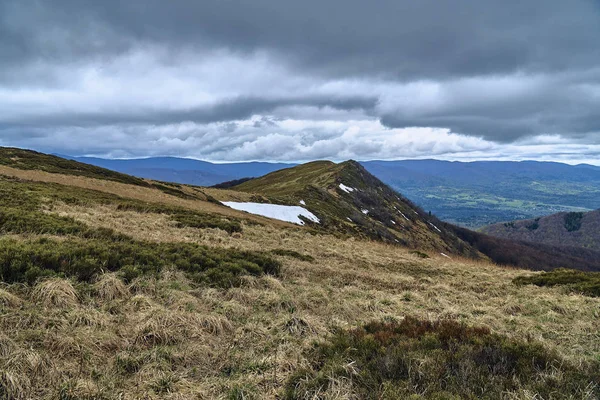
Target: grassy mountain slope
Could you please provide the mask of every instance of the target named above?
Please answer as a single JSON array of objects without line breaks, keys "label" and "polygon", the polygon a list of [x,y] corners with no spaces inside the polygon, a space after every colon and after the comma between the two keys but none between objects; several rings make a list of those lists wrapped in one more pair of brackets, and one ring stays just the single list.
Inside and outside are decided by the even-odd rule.
[{"label": "grassy mountain slope", "polygon": [[509,222],[492,225],[482,228],[482,231],[490,235],[503,238],[521,240],[552,245],[564,245],[600,251],[600,210],[584,212],[559,213],[534,219]]},{"label": "grassy mountain slope", "polygon": [[27,170],[32,170],[80,176],[110,180],[123,183],[144,186],[148,185],[144,180],[110,170],[62,158],[33,151],[13,148],[0,147],[0,165]]},{"label": "grassy mountain slope", "polygon": [[[585,251],[563,245],[552,245],[497,238],[440,221],[433,215],[428,214],[400,195],[393,191],[355,162],[351,161],[345,163],[315,162],[280,171],[242,183],[232,189],[258,193],[273,201],[288,204],[296,204],[303,199],[307,208],[321,219],[321,224],[316,227],[327,231],[380,240],[416,248],[435,250],[449,254],[457,254],[477,258],[484,256],[501,265],[511,265],[536,270],[549,270],[557,268],[571,268],[589,271],[600,271],[600,252],[590,248]],[[357,189],[348,193],[340,188],[340,184]],[[366,215],[362,210],[369,210]]]},{"label": "grassy mountain slope", "polygon": [[[200,198],[184,198],[154,188],[76,175],[2,167],[0,177],[0,365],[0,397],[10,399],[166,399],[219,398],[229,399],[322,398],[420,398],[424,399],[517,398],[594,399],[600,397],[598,322],[600,300],[559,288],[512,284],[517,277],[539,274],[454,256],[451,260],[434,251],[418,251],[352,236],[347,238],[242,213]],[[250,193],[210,189],[211,194],[251,199]],[[181,187],[186,192],[200,189]]]},{"label": "grassy mountain slope", "polygon": [[317,161],[274,172],[263,177],[247,181],[231,189],[260,194],[277,203],[296,205],[302,200],[308,209],[320,218],[321,224],[313,224],[314,229],[323,229],[329,232],[341,233],[394,243],[416,248],[430,249],[451,254],[458,254],[477,258],[482,256],[449,231],[435,224],[439,222],[396,193],[368,172],[358,162],[350,161],[337,164],[327,161]]}]

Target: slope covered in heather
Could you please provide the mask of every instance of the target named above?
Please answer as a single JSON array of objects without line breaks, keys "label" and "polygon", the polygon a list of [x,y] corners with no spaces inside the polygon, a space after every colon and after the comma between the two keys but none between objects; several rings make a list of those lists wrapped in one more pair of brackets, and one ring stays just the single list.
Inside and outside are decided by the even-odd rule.
[{"label": "slope covered in heather", "polygon": [[558,246],[571,246],[600,251],[600,210],[586,212],[564,212],[534,219],[508,222],[496,224],[484,227],[481,231],[492,236],[509,239],[520,240]]}]

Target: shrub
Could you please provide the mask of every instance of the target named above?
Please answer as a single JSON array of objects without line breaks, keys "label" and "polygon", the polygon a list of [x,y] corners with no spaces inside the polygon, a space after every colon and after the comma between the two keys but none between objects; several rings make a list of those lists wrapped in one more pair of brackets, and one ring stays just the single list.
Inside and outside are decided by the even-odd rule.
[{"label": "shrub", "polygon": [[302,254],[298,252],[292,250],[282,249],[275,249],[270,251],[272,252],[270,253],[281,256],[285,256],[295,258],[299,260],[309,262],[313,262],[314,258],[311,256],[306,254]]},{"label": "shrub", "polygon": [[600,272],[587,272],[565,269],[559,269],[531,276],[522,276],[518,277],[513,280],[514,284],[523,285],[532,284],[538,286],[546,286],[550,287],[559,286],[565,286],[569,291],[579,293],[593,297],[600,297]]},{"label": "shrub", "polygon": [[537,218],[531,223],[527,225],[526,226],[527,229],[531,231],[537,230],[539,227],[539,218]]},{"label": "shrub", "polygon": [[278,274],[281,263],[261,253],[220,248],[211,248],[188,243],[156,243],[131,241],[113,241],[94,239],[81,240],[77,239],[63,240],[59,241],[42,238],[43,239],[19,241],[4,238],[0,243],[0,278],[7,282],[33,282],[42,277],[53,276],[71,276],[83,281],[91,281],[96,275],[108,271],[117,271],[123,268],[123,277],[129,281],[140,275],[157,273],[164,267],[174,266],[186,272],[196,282],[212,286],[225,287],[238,285],[240,276],[245,275]]},{"label": "shrub", "polygon": [[410,251],[410,254],[413,254],[421,258],[425,259],[430,258],[428,254],[425,253],[420,251],[414,250],[415,251]]},{"label": "shrub", "polygon": [[582,212],[571,212],[564,215],[564,225],[568,232],[573,232],[578,230],[581,228],[583,216],[585,214]]},{"label": "shrub", "polygon": [[177,221],[177,227],[188,227],[204,229],[205,228],[217,228],[225,231],[229,233],[242,232],[242,228],[241,223],[237,220],[231,220],[214,214],[194,213],[189,212],[187,213],[178,213],[171,216],[172,220]]},{"label": "shrub", "polygon": [[377,399],[415,398],[432,399],[490,399],[507,398],[507,394],[528,392],[540,398],[581,398],[587,390],[591,390],[596,396],[600,395],[597,385],[600,381],[597,365],[573,366],[540,344],[520,341],[494,334],[484,327],[469,327],[453,320],[426,321],[407,316],[402,322],[374,322],[353,330],[339,330],[327,343],[315,345],[308,355],[312,366],[293,375],[287,383],[285,397],[291,399],[326,397],[328,390],[339,390],[340,382],[345,382],[346,396],[354,398]]}]

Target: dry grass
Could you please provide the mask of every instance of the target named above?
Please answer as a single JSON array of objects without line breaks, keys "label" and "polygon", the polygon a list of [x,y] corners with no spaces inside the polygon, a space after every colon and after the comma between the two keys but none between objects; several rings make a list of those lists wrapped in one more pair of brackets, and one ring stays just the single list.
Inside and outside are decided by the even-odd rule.
[{"label": "dry grass", "polygon": [[[111,228],[140,239],[158,242],[189,242],[248,250],[287,249],[314,257],[313,263],[289,257],[279,257],[284,265],[280,277],[243,277],[242,286],[228,290],[194,286],[180,271],[164,270],[159,277],[137,279],[127,286],[116,275],[104,275],[94,284],[78,284],[76,288],[68,280],[54,279],[38,283],[34,288],[8,284],[0,289],[0,387],[12,398],[180,399],[201,398],[277,398],[289,376],[307,364],[306,353],[314,341],[324,341],[337,327],[355,327],[372,320],[399,319],[407,314],[430,319],[442,317],[490,328],[495,333],[538,340],[575,363],[600,357],[600,300],[550,288],[513,285],[512,279],[527,272],[457,258],[449,259],[431,252],[424,259],[406,249],[379,243],[312,234],[303,229],[289,229],[283,224],[247,225],[240,236],[213,229],[178,228],[164,215],[119,211],[109,206],[89,207],[58,205],[53,210],[91,225]],[[338,398],[349,398],[347,381],[330,382]],[[119,189],[119,184],[110,182],[110,191],[134,196],[135,188]],[[536,398],[534,393],[506,394],[511,399]],[[181,205],[187,200],[168,199]]]},{"label": "dry grass", "polygon": [[56,279],[48,279],[37,283],[32,292],[32,297],[34,301],[46,307],[74,307],[78,302],[78,296],[77,292],[71,283],[67,280],[54,278]]},{"label": "dry grass", "polygon": [[102,275],[95,284],[94,287],[97,297],[105,301],[112,301],[117,299],[121,299],[126,297],[130,294],[128,289],[124,283],[112,273],[108,273]]},{"label": "dry grass", "polygon": [[273,220],[239,211],[207,201],[182,199],[178,197],[167,194],[159,190],[140,186],[136,186],[112,181],[69,175],[57,174],[34,170],[22,170],[0,165],[0,175],[15,177],[22,179],[39,182],[49,182],[72,186],[99,191],[151,203],[157,203],[183,207],[193,210],[218,214],[232,217],[249,219],[261,223],[267,223],[278,226],[285,227],[290,227],[294,225],[281,221]]}]

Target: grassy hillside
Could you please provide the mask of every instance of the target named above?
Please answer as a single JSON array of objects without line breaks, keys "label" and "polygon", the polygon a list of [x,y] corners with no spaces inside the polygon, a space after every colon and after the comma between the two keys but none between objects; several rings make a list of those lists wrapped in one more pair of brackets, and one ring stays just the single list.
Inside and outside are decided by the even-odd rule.
[{"label": "grassy hillside", "polygon": [[[529,285],[522,281],[544,275],[454,256],[447,258],[432,250],[415,250],[352,236],[341,236],[241,213],[202,198],[182,198],[157,189],[94,178],[5,167],[0,178],[0,272],[0,399],[183,399],[370,398],[459,399],[489,398],[524,399],[598,399],[600,346],[597,339],[600,298],[583,295],[569,287]],[[227,190],[221,195],[249,199],[252,194]],[[342,171],[342,178],[358,188],[360,183]]]},{"label": "grassy hillside", "polygon": [[438,221],[392,190],[368,172],[357,162],[349,161],[337,164],[327,161],[318,161],[274,172],[263,177],[250,180],[233,187],[232,189],[261,195],[276,203],[296,205],[301,202],[320,219],[321,224],[313,224],[313,228],[333,233],[350,235],[412,247],[429,249],[450,254],[458,254],[477,258],[483,256],[450,231],[436,225]]},{"label": "grassy hillside", "polygon": [[191,198],[195,197],[194,193],[187,192],[183,190],[181,185],[172,183],[149,181],[103,168],[33,151],[14,148],[0,147],[0,165],[5,167],[31,171],[37,171],[58,174],[112,181],[132,185],[144,187],[153,187],[169,194],[185,198]]},{"label": "grassy hillside", "polygon": [[564,245],[600,251],[600,210],[588,212],[581,212],[559,213],[544,217],[529,220],[525,220],[501,223],[492,225],[482,228],[482,231],[490,235],[502,238],[521,240],[552,245]]}]

